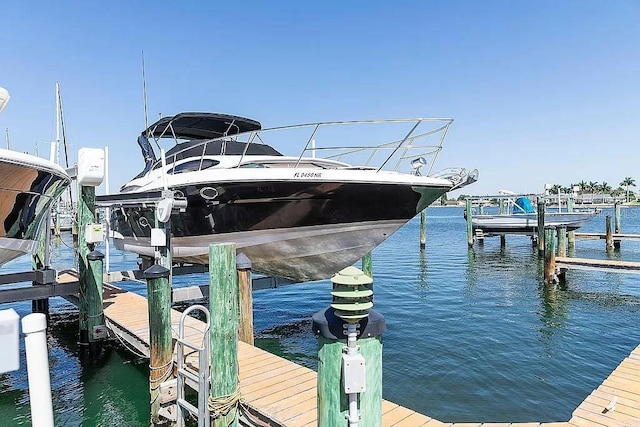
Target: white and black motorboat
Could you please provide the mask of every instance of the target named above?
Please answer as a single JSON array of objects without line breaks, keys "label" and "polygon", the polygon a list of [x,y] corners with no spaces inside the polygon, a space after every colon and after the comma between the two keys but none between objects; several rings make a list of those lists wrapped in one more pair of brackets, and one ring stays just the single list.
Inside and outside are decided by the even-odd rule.
[{"label": "white and black motorboat", "polygon": [[[45,231],[46,220],[52,204],[70,183],[70,179],[67,173],[59,166],[53,162],[39,157],[6,149],[0,149],[0,266],[13,259],[33,251],[40,233]],[[7,91],[0,87],[0,112],[9,98]]]},{"label": "white and black motorboat", "polygon": [[[174,262],[208,263],[208,247],[213,242],[235,242],[238,251],[250,257],[254,271],[295,281],[307,281],[327,278],[355,262],[382,242],[404,224],[448,191],[476,181],[477,171],[470,173],[463,169],[450,169],[434,175],[431,171],[452,119],[419,119],[318,123],[263,129],[258,121],[232,115],[211,113],[183,113],[163,118],[143,131],[138,139],[145,161],[145,169],[121,188],[121,194],[142,193],[170,189],[174,198],[186,200],[186,208],[171,214],[171,249]],[[153,207],[125,207],[112,210],[111,223],[115,245],[120,249],[151,257],[155,254],[149,238],[156,219]],[[176,143],[161,159],[157,156],[152,145],[168,138]],[[272,147],[292,144],[305,147],[298,156],[285,156]],[[376,140],[389,141],[389,127],[403,127],[399,138],[383,143]],[[368,132],[355,129],[363,126]],[[428,169],[423,177],[421,168]],[[422,145],[425,140],[433,144]]]}]

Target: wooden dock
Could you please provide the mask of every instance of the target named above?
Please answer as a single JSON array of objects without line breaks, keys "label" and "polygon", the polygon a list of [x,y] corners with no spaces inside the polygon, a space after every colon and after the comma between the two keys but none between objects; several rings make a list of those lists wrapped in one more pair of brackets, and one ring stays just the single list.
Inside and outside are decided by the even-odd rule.
[{"label": "wooden dock", "polygon": [[584,258],[562,257],[555,257],[556,268],[561,271],[569,269],[598,270],[600,271],[619,272],[635,274],[640,274],[640,262],[634,262],[611,260],[604,260]]},{"label": "wooden dock", "polygon": [[[592,233],[574,232],[575,238],[578,239],[590,239],[595,240],[599,239],[603,240],[606,239],[606,233]],[[613,233],[611,236],[613,240],[640,240],[640,234],[627,234]]]},{"label": "wooden dock", "polygon": [[[315,371],[240,341],[238,347],[239,377],[241,393],[252,414],[274,427],[309,427],[317,425],[317,375]],[[415,427],[421,426],[434,427],[525,427],[616,426],[640,426],[640,345],[630,356],[578,407],[569,421],[548,423],[529,422],[521,423],[453,423],[440,421],[385,400],[382,404],[382,426]],[[105,283],[104,292],[104,307],[105,322],[113,334],[127,347],[139,354],[149,357],[149,325],[147,300],[141,296]],[[205,323],[189,316],[185,323],[186,339],[199,346],[203,340]],[[172,309],[171,314],[175,339],[181,313]],[[67,272],[58,279],[59,284],[78,280],[75,275]],[[604,411],[615,396],[616,400],[614,410]],[[194,357],[188,361],[195,367],[198,360]]]}]

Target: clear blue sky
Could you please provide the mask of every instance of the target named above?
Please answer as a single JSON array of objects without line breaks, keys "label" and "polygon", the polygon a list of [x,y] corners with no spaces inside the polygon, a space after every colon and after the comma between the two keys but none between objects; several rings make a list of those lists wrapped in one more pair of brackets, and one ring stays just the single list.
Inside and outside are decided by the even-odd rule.
[{"label": "clear blue sky", "polygon": [[[7,88],[13,98],[0,116],[0,129],[9,128],[12,148],[33,152],[37,142],[42,156],[49,152],[47,142],[54,138],[54,82],[60,81],[69,141],[74,148],[110,146],[112,191],[142,169],[142,160],[135,139],[144,126],[141,73],[141,51],[145,54],[150,119],[183,111],[225,112],[256,118],[266,127],[312,121],[444,116],[455,118],[438,163],[439,168],[461,166],[480,169],[480,181],[463,191],[472,194],[492,194],[501,189],[533,193],[547,183],[571,184],[580,180],[606,182],[615,187],[625,176],[632,176],[640,186],[640,1],[373,1],[276,2],[160,1],[151,2],[7,1],[0,3],[0,86]],[[297,154],[298,148],[277,147],[287,154]]]}]

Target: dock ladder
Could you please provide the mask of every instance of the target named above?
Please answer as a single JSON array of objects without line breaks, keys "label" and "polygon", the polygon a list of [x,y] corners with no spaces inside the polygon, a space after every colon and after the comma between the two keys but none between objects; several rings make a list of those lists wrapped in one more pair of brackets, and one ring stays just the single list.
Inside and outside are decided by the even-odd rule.
[{"label": "dock ladder", "polygon": [[[179,324],[179,332],[176,344],[177,348],[177,414],[176,426],[181,427],[185,425],[184,417],[189,413],[198,419],[198,427],[211,426],[210,415],[208,407],[208,400],[210,384],[210,341],[209,337],[210,323],[210,312],[202,305],[192,305],[182,313]],[[190,312],[198,310],[205,314],[206,320],[202,348],[186,341],[184,332],[185,326],[185,320]],[[198,372],[191,368],[185,361],[185,346],[198,354]],[[187,385],[196,391],[198,396],[198,408],[185,400],[185,389]]]}]

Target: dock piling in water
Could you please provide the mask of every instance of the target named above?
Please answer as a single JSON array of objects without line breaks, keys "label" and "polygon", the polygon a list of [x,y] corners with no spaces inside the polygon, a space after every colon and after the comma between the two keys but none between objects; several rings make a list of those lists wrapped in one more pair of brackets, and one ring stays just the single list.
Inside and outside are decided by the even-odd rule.
[{"label": "dock piling in water", "polygon": [[551,226],[547,226],[544,228],[545,236],[544,265],[544,284],[557,284],[558,280],[555,271],[556,267],[555,256],[555,227]]},{"label": "dock piling in water", "polygon": [[545,201],[543,197],[538,197],[537,202],[537,224],[538,238],[537,242],[538,248],[538,255],[543,257],[545,246],[545,230],[544,232],[545,223],[544,219],[545,213]]},{"label": "dock piling in water", "polygon": [[612,232],[611,220],[611,216],[607,214],[605,222],[606,230],[606,239],[605,237],[606,245],[606,250],[609,251],[613,249],[614,248]]},{"label": "dock piling in water", "polygon": [[423,249],[426,247],[426,225],[425,214],[425,210],[420,211],[420,248]]},{"label": "dock piling in water", "polygon": [[472,225],[472,203],[471,199],[467,198],[466,201],[466,211],[465,209],[466,216],[467,234],[467,238],[468,246],[471,247],[473,246],[474,242],[473,230]]},{"label": "dock piling in water", "polygon": [[558,256],[560,256],[565,257],[567,249],[566,245],[567,231],[566,226],[560,226],[562,227],[558,227],[557,231],[558,243]]},{"label": "dock piling in water", "polygon": [[241,341],[249,344],[254,345],[253,307],[252,298],[252,284],[251,271],[252,265],[250,260],[244,253],[239,253],[236,259],[236,266],[238,277],[240,313],[238,334]]},{"label": "dock piling in water", "polygon": [[[575,232],[573,231],[569,231],[567,235],[568,247],[569,248],[574,248],[575,246]],[[570,197],[567,201],[567,212],[574,212],[574,199]]]},{"label": "dock piling in water", "polygon": [[236,266],[236,253],[235,244],[229,243],[209,245],[209,287],[210,335],[210,357],[211,385],[209,401],[209,407],[213,427],[238,427],[238,407],[240,396],[238,378],[238,359],[237,355],[238,339],[238,320],[239,302]]}]

